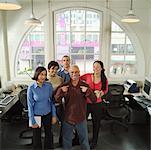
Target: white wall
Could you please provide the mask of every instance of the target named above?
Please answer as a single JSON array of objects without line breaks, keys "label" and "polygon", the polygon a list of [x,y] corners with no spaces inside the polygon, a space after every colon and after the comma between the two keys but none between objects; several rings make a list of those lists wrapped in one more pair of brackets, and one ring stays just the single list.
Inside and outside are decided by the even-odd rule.
[{"label": "white wall", "polygon": [[[147,72],[146,70],[148,76],[151,77],[151,35],[150,33],[149,42],[150,40],[148,48],[149,54],[148,58],[149,62],[147,67],[146,68]],[[150,13],[149,18],[149,22],[150,24],[149,23],[150,27],[149,26],[151,32],[151,7],[150,10],[149,15]]]}]

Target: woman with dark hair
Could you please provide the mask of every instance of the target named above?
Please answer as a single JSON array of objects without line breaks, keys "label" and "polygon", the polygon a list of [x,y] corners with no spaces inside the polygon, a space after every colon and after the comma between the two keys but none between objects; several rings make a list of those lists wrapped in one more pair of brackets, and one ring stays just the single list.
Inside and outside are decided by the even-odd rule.
[{"label": "woman with dark hair", "polygon": [[53,149],[53,135],[51,129],[52,124],[56,123],[57,119],[56,118],[56,111],[52,96],[53,90],[52,86],[50,83],[46,82],[47,78],[47,72],[46,68],[39,66],[35,71],[34,76],[32,79],[36,81],[28,87],[27,94],[27,99],[28,109],[29,121],[33,130],[33,149],[42,149],[41,134],[41,123],[44,127],[45,136],[44,143],[44,149]]},{"label": "woman with dark hair", "polygon": [[104,108],[103,107],[103,103],[102,96],[108,92],[108,81],[104,72],[106,72],[105,71],[104,67],[103,62],[96,60],[93,64],[93,69],[94,73],[88,73],[81,76],[80,78],[86,82],[88,84],[95,94],[97,98],[97,99],[96,103],[91,103],[91,102],[88,98],[87,101],[87,118],[90,112],[92,117],[93,131],[93,136],[92,140],[90,144],[91,149],[95,149],[97,145],[99,132],[100,124],[101,119],[104,117],[104,111],[103,113]]},{"label": "woman with dark hair", "polygon": [[49,82],[52,84],[54,91],[62,82],[63,84],[63,78],[57,75],[59,67],[59,66],[58,62],[54,61],[50,61],[48,64],[48,78]]}]

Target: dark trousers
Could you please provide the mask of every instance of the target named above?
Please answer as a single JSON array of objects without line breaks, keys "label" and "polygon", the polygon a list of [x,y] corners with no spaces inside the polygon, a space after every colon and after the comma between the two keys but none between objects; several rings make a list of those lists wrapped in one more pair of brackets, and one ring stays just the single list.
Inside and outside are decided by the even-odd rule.
[{"label": "dark trousers", "polygon": [[63,141],[62,136],[62,125],[64,118],[64,108],[63,104],[60,104],[56,106],[56,110],[57,116],[60,122],[60,126],[61,124],[60,129],[59,142],[60,146],[62,146],[62,139]]},{"label": "dark trousers", "polygon": [[104,107],[102,103],[89,104],[88,102],[87,107],[87,118],[90,112],[92,117],[93,132],[92,143],[93,143],[97,144],[99,132],[101,119],[105,118],[104,117],[104,113],[103,108],[104,110],[103,106]]},{"label": "dark trousers", "polygon": [[[42,116],[42,124],[44,128],[45,135],[44,140],[44,149],[46,150],[53,149],[54,145],[53,147],[53,135],[51,127],[51,121],[52,117],[50,113],[49,114]],[[37,128],[33,129],[33,149],[36,150],[41,150],[42,148],[41,132],[41,128]]]}]

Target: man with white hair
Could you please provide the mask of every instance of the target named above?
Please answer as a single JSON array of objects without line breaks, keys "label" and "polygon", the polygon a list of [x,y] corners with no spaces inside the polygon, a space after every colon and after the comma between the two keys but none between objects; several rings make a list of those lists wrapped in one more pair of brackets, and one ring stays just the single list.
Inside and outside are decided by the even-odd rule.
[{"label": "man with white hair", "polygon": [[78,66],[76,65],[72,65],[70,68],[69,72],[70,74],[70,81],[64,83],[60,86],[58,88],[56,92],[55,97],[56,102],[60,102],[63,97],[64,97],[65,101],[65,114],[63,124],[63,149],[68,150],[70,150],[72,147],[72,143],[73,129],[76,129],[79,137],[79,141],[81,146],[81,149],[85,150],[89,150],[90,149],[88,139],[88,135],[86,117],[86,107],[87,103],[86,102],[86,98],[89,98],[94,104],[96,100],[96,98],[92,91],[87,84],[80,80],[80,71]]}]

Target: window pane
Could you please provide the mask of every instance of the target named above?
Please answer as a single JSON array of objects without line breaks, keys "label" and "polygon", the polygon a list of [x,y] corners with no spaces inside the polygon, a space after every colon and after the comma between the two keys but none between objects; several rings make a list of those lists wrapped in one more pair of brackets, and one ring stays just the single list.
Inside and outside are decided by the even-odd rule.
[{"label": "window pane", "polygon": [[86,50],[87,48],[87,53],[93,53],[98,54],[100,53],[99,49],[100,47],[99,43],[100,45],[99,38],[100,38],[99,35],[100,37],[99,33],[89,32],[87,32],[86,37],[86,48],[87,46]]},{"label": "window pane", "polygon": [[112,32],[116,31],[114,32],[118,31],[117,32],[123,31],[119,25],[112,21],[112,28],[111,26]]},{"label": "window pane", "polygon": [[129,75],[135,74],[137,73],[136,64],[136,54],[133,46],[131,41],[128,36],[120,26],[114,22],[112,22],[112,26],[111,41],[111,57],[110,62],[111,60],[110,67],[110,74],[113,75],[120,75],[118,76]]},{"label": "window pane", "polygon": [[89,31],[99,31],[100,29],[100,16],[96,13],[91,11],[87,11],[86,14],[86,25],[87,23],[86,30]]},{"label": "window pane", "polygon": [[72,10],[71,13],[71,30],[74,31],[84,31],[85,29],[85,11],[83,10]]},{"label": "window pane", "polygon": [[[100,38],[102,33],[103,32],[99,30],[102,29],[101,24],[102,26],[101,20],[102,22],[102,14],[86,9],[72,9],[74,8],[66,10],[60,12],[56,12],[55,18],[58,18],[58,16],[66,16],[63,14],[71,14],[69,15],[68,16],[68,20],[71,20],[71,23],[68,21],[71,31],[58,32],[58,27],[55,32],[56,36],[55,42],[56,48],[56,58],[58,62],[60,62],[62,58],[63,55],[69,55],[71,58],[71,63],[79,65],[81,73],[82,73],[90,71],[89,63],[94,61],[94,59],[99,59],[100,51]],[[59,24],[58,19],[54,19],[58,22],[56,22],[56,26]]]},{"label": "window pane", "polygon": [[[71,36],[72,40],[71,38],[72,42],[71,40],[72,44],[71,42],[72,50],[75,46],[77,48],[81,47],[85,47],[85,36],[84,32],[73,32],[72,31]],[[75,51],[70,51],[73,52]]]},{"label": "window pane", "polygon": [[32,58],[32,62],[31,60],[32,65],[31,63],[32,68],[37,68],[39,66],[44,66],[45,65],[44,62],[44,55],[33,55]]},{"label": "window pane", "polygon": [[63,13],[56,14],[56,31],[70,31],[70,13],[71,12],[67,11]]},{"label": "window pane", "polygon": [[31,32],[27,34],[25,39],[23,40],[18,56],[16,60],[17,65],[17,75],[21,75],[26,74],[27,71],[29,74],[33,74],[34,71],[37,66],[43,66],[45,65],[44,48],[44,37],[43,24],[42,22],[42,26],[38,26],[34,28]]},{"label": "window pane", "polygon": [[56,46],[57,52],[56,57],[57,55],[57,60],[60,60],[60,62],[62,58],[65,54],[66,55],[70,53],[70,32],[57,32],[56,35]]},{"label": "window pane", "polygon": [[125,33],[112,33],[111,37],[112,36],[111,42],[113,43],[111,44],[124,44],[125,42]]}]

